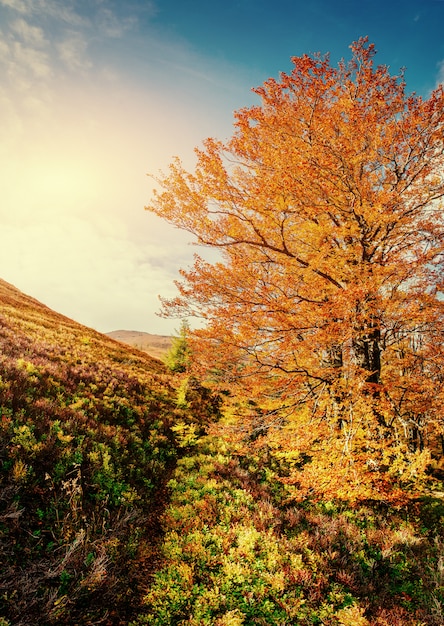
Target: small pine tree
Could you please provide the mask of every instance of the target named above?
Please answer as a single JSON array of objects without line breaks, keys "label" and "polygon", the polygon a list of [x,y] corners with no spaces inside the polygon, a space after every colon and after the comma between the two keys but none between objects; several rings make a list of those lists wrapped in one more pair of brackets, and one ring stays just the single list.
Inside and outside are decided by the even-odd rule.
[{"label": "small pine tree", "polygon": [[188,334],[190,329],[187,320],[182,320],[178,336],[173,338],[173,342],[171,347],[165,357],[165,363],[172,372],[179,373],[183,373],[187,371],[190,361],[190,349],[188,341]]}]

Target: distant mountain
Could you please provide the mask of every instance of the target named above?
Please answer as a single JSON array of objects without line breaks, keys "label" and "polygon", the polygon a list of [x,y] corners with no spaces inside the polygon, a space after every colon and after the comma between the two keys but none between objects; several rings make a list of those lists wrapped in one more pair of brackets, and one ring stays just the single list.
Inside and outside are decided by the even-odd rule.
[{"label": "distant mountain", "polygon": [[122,330],[111,331],[105,334],[115,340],[129,345],[138,349],[146,352],[153,357],[161,359],[168,351],[171,347],[172,343],[172,337],[170,336],[152,334],[145,332]]}]

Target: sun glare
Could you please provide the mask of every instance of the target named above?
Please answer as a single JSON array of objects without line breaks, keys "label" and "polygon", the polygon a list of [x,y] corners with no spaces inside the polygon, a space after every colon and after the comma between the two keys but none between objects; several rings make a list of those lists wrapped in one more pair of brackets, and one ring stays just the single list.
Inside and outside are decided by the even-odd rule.
[{"label": "sun glare", "polygon": [[97,197],[100,187],[100,183],[90,164],[79,159],[59,160],[61,161],[50,160],[31,164],[25,175],[26,183],[28,190],[37,202],[62,202],[71,205],[75,202],[83,201]]}]

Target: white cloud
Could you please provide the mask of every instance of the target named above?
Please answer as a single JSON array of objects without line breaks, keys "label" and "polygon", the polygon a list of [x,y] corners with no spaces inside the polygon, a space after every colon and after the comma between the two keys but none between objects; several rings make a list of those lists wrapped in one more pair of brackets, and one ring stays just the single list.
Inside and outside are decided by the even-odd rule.
[{"label": "white cloud", "polygon": [[0,0],[0,5],[24,15],[31,17],[38,17],[39,19],[52,18],[74,26],[84,26],[88,21],[77,12],[73,0],[64,0],[64,3],[59,0]]},{"label": "white cloud", "polygon": [[30,25],[27,21],[22,18],[12,21],[11,28],[12,32],[16,33],[24,42],[30,46],[34,46],[38,48],[45,47],[48,43],[44,33],[43,29],[37,26]]},{"label": "white cloud", "polygon": [[[0,98],[5,108],[0,123],[0,133],[7,131],[11,135],[18,127],[22,125],[20,119],[23,114],[28,114],[44,107],[49,95],[47,87],[53,76],[53,64],[50,54],[50,47],[42,29],[29,23],[23,19],[19,18],[4,23],[3,29],[0,33]],[[5,117],[8,112],[10,117]]]},{"label": "white cloud", "polygon": [[0,105],[3,111],[0,120],[0,277],[66,315],[102,331],[127,328],[163,333],[173,332],[178,322],[159,319],[154,313],[160,308],[157,295],[174,296],[179,267],[190,265],[194,249],[186,244],[190,238],[142,209],[149,200],[152,183],[145,174],[165,170],[173,154],[182,155],[185,163],[194,161],[193,147],[208,135],[225,136],[231,132],[231,113],[248,95],[232,68],[199,58],[182,42],[160,39],[156,32],[133,38],[137,25],[136,18],[116,16],[106,1],[91,5],[94,10],[87,18],[74,13],[74,4],[40,0],[0,0],[0,5],[16,11],[2,25],[4,37],[0,37]]},{"label": "white cloud", "polygon": [[[155,171],[169,161],[170,155],[182,145],[182,138],[197,131],[189,126],[182,134],[182,120],[168,103],[153,101],[149,94],[133,90],[129,93],[119,84],[126,98],[126,107],[111,97],[109,84],[101,80],[94,88],[78,88],[71,81],[65,94],[55,94],[51,107],[53,118],[37,115],[22,118],[22,128],[11,133],[11,142],[0,145],[2,185],[0,211],[0,257],[1,277],[55,309],[85,324],[105,331],[124,327],[162,333],[173,332],[178,322],[159,319],[155,314],[159,310],[158,294],[173,296],[179,267],[189,265],[194,249],[186,245],[189,237],[142,210],[149,197],[150,183],[145,171]],[[19,145],[12,137],[23,137]],[[195,142],[190,140],[189,152]]]},{"label": "white cloud", "polygon": [[60,60],[71,70],[86,70],[91,68],[93,64],[92,63],[87,56],[87,52],[88,44],[86,39],[80,33],[72,32],[74,33],[65,34],[64,39],[56,44],[56,48],[59,54]]},{"label": "white cloud", "polygon": [[[82,15],[76,10],[76,4],[75,0],[64,0],[64,2],[60,2],[59,0],[35,0],[35,4],[36,12],[47,16],[53,19],[66,24],[71,27],[76,27],[80,28],[89,26],[89,18]],[[34,0],[29,1],[34,4]]]},{"label": "white cloud", "polygon": [[20,13],[24,14],[28,12],[31,12],[32,8],[32,3],[28,0],[0,0],[0,4],[8,8],[13,9]]},{"label": "white cloud", "polygon": [[[120,239],[117,233],[122,232],[122,223],[117,223],[107,236],[97,230],[93,223],[66,215],[62,221],[37,220],[20,230],[9,225],[5,228],[4,243],[0,249],[0,261],[3,267],[12,268],[2,277],[35,297],[45,293],[44,302],[55,309],[88,325],[98,327],[102,330],[112,330],[124,325],[161,332],[165,325],[161,322],[152,330],[154,321],[153,312],[159,307],[157,295],[160,291],[172,293],[172,288],[165,286],[165,270],[141,258],[140,253],[123,235]],[[159,253],[159,249],[146,250],[146,255],[153,258]]]},{"label": "white cloud", "polygon": [[0,31],[0,64],[5,68],[3,72],[8,71],[8,65],[10,61],[10,57],[11,53],[10,46],[9,42],[6,39],[6,37],[2,31]]},{"label": "white cloud", "polygon": [[52,69],[47,53],[25,45],[18,41],[14,41],[11,46],[11,57],[10,66],[15,76],[20,75],[38,79],[44,79],[49,78],[52,74]]},{"label": "white cloud", "polygon": [[122,19],[117,16],[109,9],[104,7],[105,8],[100,9],[96,20],[98,27],[98,29],[101,34],[111,38],[120,38],[124,36],[124,34],[133,29],[137,23],[137,18],[134,16],[130,16]]}]

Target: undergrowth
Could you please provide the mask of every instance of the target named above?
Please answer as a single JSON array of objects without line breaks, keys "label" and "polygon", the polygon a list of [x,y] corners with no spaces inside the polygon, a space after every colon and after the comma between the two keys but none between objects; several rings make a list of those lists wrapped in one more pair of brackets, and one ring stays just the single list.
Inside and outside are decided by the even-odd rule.
[{"label": "undergrowth", "polygon": [[195,442],[188,455],[180,460],[169,485],[171,492],[170,504],[162,518],[165,534],[162,551],[164,562],[144,596],[145,609],[131,625],[233,626],[246,625],[404,626],[439,625],[443,620],[444,545],[442,537],[443,506],[440,500],[430,498],[407,510],[397,510],[370,503],[352,508],[331,502],[317,503],[303,502],[286,506],[280,501],[278,488],[269,478],[260,479],[246,468],[249,459],[235,457],[229,441],[215,436],[209,436]]},{"label": "undergrowth", "polygon": [[164,486],[175,464],[178,449],[171,425],[185,414],[178,408],[170,377],[159,362],[110,340],[55,313],[0,280],[0,548],[1,552],[0,613],[5,624],[26,625],[126,623],[140,600],[140,580],[149,576],[160,530],[156,520],[165,498]]}]

